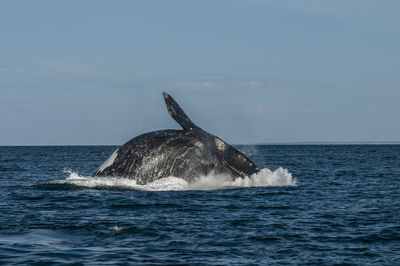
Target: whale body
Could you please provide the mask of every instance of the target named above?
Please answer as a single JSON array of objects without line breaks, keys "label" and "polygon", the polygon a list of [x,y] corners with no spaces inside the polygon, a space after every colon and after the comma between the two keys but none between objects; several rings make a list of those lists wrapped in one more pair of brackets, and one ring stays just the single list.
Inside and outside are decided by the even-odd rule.
[{"label": "whale body", "polygon": [[173,176],[181,178],[189,182],[193,181],[197,177],[211,173],[222,174],[227,174],[233,178],[249,176],[256,173],[260,170],[253,162],[242,153],[231,146],[219,138],[203,130],[194,124],[170,95],[164,92],[163,95],[169,113],[172,117],[182,128],[182,130],[163,130],[146,133],[138,136],[130,140],[114,152],[107,161],[102,164],[93,175],[96,176],[112,176],[132,179],[136,180],[137,184],[143,185],[165,177]]}]

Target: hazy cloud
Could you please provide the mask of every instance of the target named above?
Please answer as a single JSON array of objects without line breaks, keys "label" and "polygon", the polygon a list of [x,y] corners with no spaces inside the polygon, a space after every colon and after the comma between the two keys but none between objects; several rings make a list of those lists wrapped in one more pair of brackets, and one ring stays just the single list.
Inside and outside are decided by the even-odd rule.
[{"label": "hazy cloud", "polygon": [[204,75],[206,76],[188,77],[170,77],[141,80],[134,80],[136,86],[148,88],[165,88],[185,91],[212,92],[224,92],[257,90],[274,89],[294,89],[327,88],[332,89],[336,87],[336,85],[332,83],[312,81],[301,81],[285,79],[265,78],[246,78],[232,75],[210,76]]},{"label": "hazy cloud", "polygon": [[294,108],[296,107],[290,108],[284,108],[268,107],[264,105],[256,105],[254,106],[249,106],[242,109],[242,113],[249,115],[263,115],[275,113],[313,113],[318,111],[317,109],[313,108]]}]

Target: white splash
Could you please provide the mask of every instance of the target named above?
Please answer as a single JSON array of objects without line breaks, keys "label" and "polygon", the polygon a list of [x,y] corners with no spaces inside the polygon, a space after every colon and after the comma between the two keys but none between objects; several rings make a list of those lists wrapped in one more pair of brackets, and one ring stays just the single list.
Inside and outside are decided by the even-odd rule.
[{"label": "white splash", "polygon": [[135,180],[125,178],[111,177],[103,177],[81,176],[77,173],[69,170],[64,171],[70,174],[66,179],[51,181],[52,184],[66,184],[75,185],[80,187],[93,188],[116,189],[130,189],[135,190],[158,191],[185,190],[211,190],[227,188],[256,187],[296,186],[296,181],[288,171],[288,170],[280,167],[274,171],[272,171],[266,168],[262,169],[258,173],[254,174],[249,177],[232,179],[232,177],[228,175],[218,174],[211,174],[204,176],[200,176],[190,183],[183,179],[173,176],[160,179],[145,185],[138,185]]},{"label": "white splash", "polygon": [[202,190],[225,188],[254,187],[267,187],[288,186],[292,186],[296,185],[296,181],[288,171],[288,170],[281,167],[273,171],[272,171],[267,168],[261,169],[258,173],[254,174],[249,177],[241,178],[240,177],[233,180],[231,176],[227,175],[217,175],[211,174],[206,176],[202,176],[195,179],[195,181],[189,184],[189,189]]},{"label": "white splash", "polygon": [[118,233],[126,229],[127,229],[127,227],[121,226],[114,226],[108,229],[110,229],[110,230],[116,233]]},{"label": "white splash", "polygon": [[114,161],[118,154],[118,150],[120,150],[119,149],[115,150],[107,160],[99,167],[98,172],[101,172],[106,168],[112,165]]}]

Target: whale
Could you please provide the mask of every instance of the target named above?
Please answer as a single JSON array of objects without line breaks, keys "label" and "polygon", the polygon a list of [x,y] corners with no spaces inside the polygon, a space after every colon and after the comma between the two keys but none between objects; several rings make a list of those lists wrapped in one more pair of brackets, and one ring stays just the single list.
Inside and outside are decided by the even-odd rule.
[{"label": "whale", "polygon": [[181,178],[190,183],[194,181],[198,177],[210,174],[215,174],[216,178],[219,174],[225,174],[234,179],[250,176],[260,171],[256,164],[242,153],[218,137],[205,131],[193,123],[174,99],[167,93],[163,91],[163,96],[169,114],[182,128],[182,130],[171,130],[173,129],[155,131],[143,134],[133,138],[114,151],[111,155],[93,174],[93,176],[100,177],[113,177],[126,178],[135,180],[137,184],[144,185],[166,177],[176,177]]}]

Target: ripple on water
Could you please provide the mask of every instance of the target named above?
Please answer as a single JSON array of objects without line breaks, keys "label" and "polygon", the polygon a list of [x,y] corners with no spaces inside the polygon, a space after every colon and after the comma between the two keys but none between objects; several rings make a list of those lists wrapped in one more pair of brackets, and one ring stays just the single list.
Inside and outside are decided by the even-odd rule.
[{"label": "ripple on water", "polygon": [[[269,146],[252,146],[253,159],[265,169],[261,175],[243,180],[232,181],[221,176],[205,176],[192,185],[181,179],[171,178],[157,182],[146,187],[140,187],[131,180],[90,178],[89,174],[117,148],[113,146],[73,147],[9,147],[0,149],[0,212],[0,263],[9,264],[140,264],[321,264],[396,265],[400,263],[399,197],[400,193],[400,146],[295,146]],[[66,167],[75,171],[62,173]]]}]

